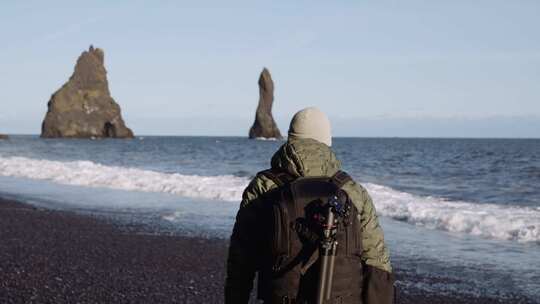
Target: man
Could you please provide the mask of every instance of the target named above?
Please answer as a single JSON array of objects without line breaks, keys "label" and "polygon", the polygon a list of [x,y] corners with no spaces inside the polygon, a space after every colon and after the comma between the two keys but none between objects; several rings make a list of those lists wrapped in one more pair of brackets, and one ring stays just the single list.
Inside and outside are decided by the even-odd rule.
[{"label": "man", "polygon": [[[230,304],[248,303],[255,275],[258,274],[257,296],[267,304],[298,303],[316,303],[317,293],[320,289],[318,282],[321,275],[321,242],[324,228],[334,227],[337,250],[330,294],[324,303],[357,304],[388,304],[393,302],[393,276],[388,252],[372,201],[366,190],[341,171],[341,164],[331,149],[331,138],[330,123],[325,114],[315,108],[307,108],[296,113],[290,124],[288,141],[276,152],[271,161],[271,169],[258,173],[245,190],[230,241],[225,292],[225,303]],[[333,193],[339,193],[339,199],[345,207],[348,201],[351,209],[343,217],[337,216],[336,225],[320,225],[322,210]]]}]

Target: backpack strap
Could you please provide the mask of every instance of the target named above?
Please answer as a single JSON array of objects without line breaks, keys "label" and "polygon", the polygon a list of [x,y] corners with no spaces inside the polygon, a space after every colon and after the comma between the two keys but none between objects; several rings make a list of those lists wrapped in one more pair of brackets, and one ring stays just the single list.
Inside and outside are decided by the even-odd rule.
[{"label": "backpack strap", "polygon": [[[291,174],[285,171],[279,171],[272,169],[268,169],[258,173],[270,179],[279,187],[291,182],[295,179]],[[340,170],[334,174],[331,178],[332,183],[333,183],[339,188],[343,187],[346,183],[353,180],[347,172]]]},{"label": "backpack strap", "polygon": [[357,212],[347,193],[341,189],[344,185],[350,181],[353,181],[352,177],[345,172],[340,170],[331,178],[331,182],[337,187],[337,194],[340,200],[347,201],[352,207],[352,216],[353,218],[349,221],[352,221],[352,225],[349,225],[349,222],[345,224],[346,226],[345,232],[346,236],[345,249],[348,255],[354,254],[357,246],[356,243],[356,237],[359,231],[358,223],[356,217]]},{"label": "backpack strap", "polygon": [[279,187],[291,182],[295,179],[292,175],[285,171],[278,171],[274,169],[270,169],[259,172],[258,174],[260,174],[270,179],[271,180]]},{"label": "backpack strap", "polygon": [[279,257],[278,265],[274,265],[274,272],[280,271],[275,266],[283,266],[283,262],[289,259],[291,252],[290,237],[291,229],[289,226],[289,222],[291,218],[296,218],[295,204],[290,203],[292,199],[289,187],[284,187],[296,179],[292,175],[285,171],[271,169],[270,169],[259,172],[258,174],[265,176],[277,185],[277,191],[271,192],[275,199],[274,212],[279,215],[279,221],[275,222],[277,231],[275,236],[276,240],[274,245],[276,250],[275,254]]},{"label": "backpack strap", "polygon": [[335,174],[332,176],[331,180],[338,188],[342,188],[346,183],[353,180],[350,176],[350,175],[345,172],[340,170]]}]

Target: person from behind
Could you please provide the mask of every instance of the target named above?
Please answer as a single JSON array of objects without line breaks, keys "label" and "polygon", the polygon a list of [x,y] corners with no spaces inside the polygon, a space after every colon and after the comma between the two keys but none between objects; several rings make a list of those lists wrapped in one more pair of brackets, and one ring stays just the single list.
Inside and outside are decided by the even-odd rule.
[{"label": "person from behind", "polygon": [[287,142],[281,146],[271,159],[271,168],[258,173],[245,190],[230,240],[225,287],[225,304],[248,304],[256,273],[257,277],[257,297],[267,304],[299,303],[382,304],[394,303],[394,278],[388,252],[372,200],[367,191],[340,168],[341,164],[331,148],[332,143],[330,123],[325,114],[312,106],[295,113],[290,125]]}]

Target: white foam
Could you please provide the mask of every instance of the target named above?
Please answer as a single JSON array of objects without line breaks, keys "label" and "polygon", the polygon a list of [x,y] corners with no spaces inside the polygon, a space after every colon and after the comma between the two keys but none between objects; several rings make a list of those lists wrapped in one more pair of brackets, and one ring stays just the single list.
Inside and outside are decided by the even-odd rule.
[{"label": "white foam", "polygon": [[216,176],[206,176],[174,174],[170,174],[140,169],[111,166],[106,166],[88,161],[76,161],[66,162],[31,159],[23,157],[0,157],[0,175],[36,179],[47,180],[62,184],[92,187],[102,187],[129,191],[160,192],[168,193],[187,197],[212,199],[230,201],[238,201],[244,189],[249,181],[245,178],[230,175]]},{"label": "white foam", "polygon": [[433,229],[438,229],[453,232],[465,233],[491,239],[516,240],[520,242],[540,242],[540,208],[534,208],[488,204],[480,204],[467,202],[449,201],[433,197],[420,197],[408,193],[397,191],[388,187],[374,184],[365,184],[374,201],[378,212],[385,216]]},{"label": "white foam", "polygon": [[[243,191],[249,182],[247,178],[230,175],[212,176],[185,175],[164,173],[140,169],[101,165],[88,161],[79,161],[65,162],[33,159],[22,157],[0,157],[0,175],[51,181],[55,183],[91,187],[102,187],[120,190],[167,193],[187,197],[239,202]],[[378,212],[384,216],[433,229],[470,234],[490,239],[513,240],[521,242],[540,242],[540,208],[532,208],[453,201],[446,201],[439,198],[418,196],[395,190],[391,188],[375,184],[365,184],[374,201]],[[167,219],[172,220],[181,214],[171,214]]]}]

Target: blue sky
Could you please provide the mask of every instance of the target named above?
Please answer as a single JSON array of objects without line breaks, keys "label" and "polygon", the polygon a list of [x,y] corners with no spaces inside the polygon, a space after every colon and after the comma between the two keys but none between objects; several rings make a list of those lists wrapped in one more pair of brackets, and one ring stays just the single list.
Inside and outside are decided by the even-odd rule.
[{"label": "blue sky", "polygon": [[49,98],[71,75],[76,58],[91,44],[104,49],[112,95],[121,106],[127,124],[138,134],[215,135],[246,135],[253,119],[258,97],[257,78],[264,65],[270,69],[276,85],[274,114],[283,133],[287,130],[289,120],[296,111],[306,106],[317,106],[329,115],[336,136],[375,136],[540,137],[540,1],[408,1],[129,1],[0,1],[0,84],[0,132],[38,134]]}]

